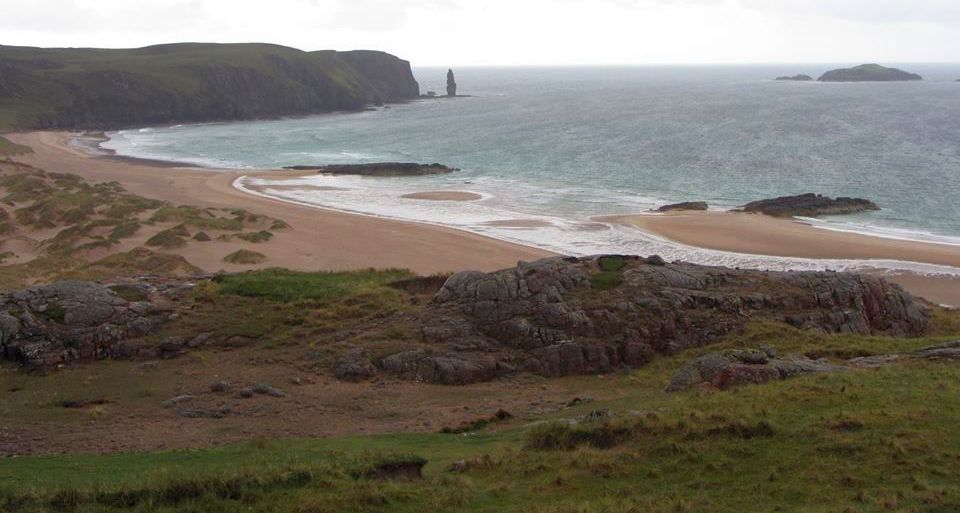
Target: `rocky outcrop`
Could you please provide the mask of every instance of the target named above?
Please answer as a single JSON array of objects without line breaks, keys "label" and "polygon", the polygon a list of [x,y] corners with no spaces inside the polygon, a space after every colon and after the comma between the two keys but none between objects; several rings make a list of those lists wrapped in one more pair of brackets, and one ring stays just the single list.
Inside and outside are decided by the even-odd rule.
[{"label": "rocky outcrop", "polygon": [[701,201],[692,201],[690,202],[684,202],[673,204],[663,205],[656,210],[659,212],[682,211],[704,211],[708,209],[708,203]]},{"label": "rocky outcrop", "polygon": [[98,129],[173,123],[265,118],[346,110],[362,110],[366,105],[417,98],[420,92],[408,62],[381,52],[307,52],[277,45],[259,44],[205,44],[183,43],[132,49],[52,49],[0,46],[0,62],[3,68],[0,102],[11,105],[8,118],[14,121],[12,128],[56,129],[81,128]]},{"label": "rocky outcrop", "polygon": [[357,382],[369,379],[376,374],[376,369],[365,352],[358,349],[353,349],[342,355],[336,360],[334,370],[336,378],[345,381]]},{"label": "rocky outcrop", "polygon": [[798,74],[793,76],[781,76],[776,78],[777,81],[814,81],[813,77],[805,74]]},{"label": "rocky outcrop", "polygon": [[[46,286],[30,288],[0,296],[0,357],[34,367],[47,367],[100,358],[135,356],[140,348],[124,341],[150,334],[170,318],[170,310],[158,301],[158,288],[148,285],[124,285],[127,296],[135,295],[143,300],[130,301],[117,294],[118,288],[89,282],[65,281]],[[160,356],[167,348],[162,344],[153,350],[152,356]],[[184,345],[178,344],[177,351]]]},{"label": "rocky outcrop", "polygon": [[450,68],[447,73],[446,81],[446,89],[448,97],[453,97],[457,96],[457,85],[453,71]]},{"label": "rocky outcrop", "polygon": [[288,166],[283,169],[306,171],[316,171],[320,174],[339,175],[352,175],[384,177],[420,176],[452,173],[459,170],[438,163],[428,164],[388,162],[380,163],[335,165],[311,166]]},{"label": "rocky outcrop", "polygon": [[[403,377],[432,382],[456,384],[476,382],[520,370],[551,376],[607,372],[618,369],[643,365],[660,353],[670,353],[710,344],[760,318],[781,321],[801,328],[833,333],[919,335],[927,326],[927,309],[899,287],[875,276],[825,272],[763,272],[665,262],[658,257],[601,256],[580,258],[549,258],[493,273],[463,272],[450,277],[422,314],[421,324],[424,340],[434,346],[433,352],[421,350],[389,356],[380,363],[383,370]],[[611,288],[609,274],[618,275]]]},{"label": "rocky outcrop", "polygon": [[879,82],[902,81],[918,81],[923,79],[920,75],[903,71],[895,68],[890,68],[875,64],[865,64],[851,68],[838,69],[827,72],[818,79],[820,82]]},{"label": "rocky outcrop", "polygon": [[843,368],[822,361],[802,357],[779,359],[773,351],[769,350],[736,350],[710,353],[694,359],[684,364],[671,378],[665,389],[668,392],[676,392],[699,386],[710,386],[723,390],[741,385],[765,383],[769,381],[785,379],[796,375],[837,371]]},{"label": "rocky outcrop", "polygon": [[745,212],[752,212],[781,217],[801,216],[806,217],[812,217],[824,215],[838,215],[880,210],[880,207],[873,202],[865,199],[857,198],[839,197],[835,199],[818,194],[807,193],[801,195],[781,197],[756,201],[748,203],[740,209]]}]

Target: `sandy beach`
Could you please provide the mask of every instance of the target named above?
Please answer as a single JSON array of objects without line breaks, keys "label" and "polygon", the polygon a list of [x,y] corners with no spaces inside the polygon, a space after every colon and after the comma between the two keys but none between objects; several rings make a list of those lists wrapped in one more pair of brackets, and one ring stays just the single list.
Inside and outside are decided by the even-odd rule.
[{"label": "sandy beach", "polygon": [[[606,220],[630,225],[664,238],[690,246],[742,253],[790,257],[832,259],[880,259],[909,261],[956,267],[960,267],[960,247],[948,245],[890,239],[816,228],[800,221],[753,214],[708,211],[703,213],[686,211],[659,215],[636,215],[611,217]],[[912,273],[898,272],[884,274],[914,293],[938,303],[960,306],[960,278],[922,276]]]},{"label": "sandy beach", "polygon": [[[72,144],[73,135],[56,131],[9,134],[12,141],[33,147],[35,153],[18,159],[43,169],[74,173],[92,181],[116,181],[134,193],[175,203],[220,208],[240,208],[286,221],[293,230],[278,232],[272,241],[255,248],[268,256],[268,261],[258,266],[229,265],[222,260],[225,251],[244,247],[240,242],[212,245],[197,245],[162,251],[179,254],[205,271],[233,271],[259,267],[282,267],[301,270],[401,267],[425,274],[472,269],[488,271],[513,266],[518,260],[533,260],[553,253],[444,227],[376,218],[299,205],[239,191],[232,184],[240,176],[268,177],[272,179],[293,179],[305,174],[301,171],[266,171],[258,172],[177,167],[146,160],[95,156]],[[897,240],[817,229],[801,222],[758,215],[717,212],[678,212],[664,215],[633,215],[604,218],[604,222],[626,224],[685,245],[743,253],[811,258],[852,259],[892,259],[960,267],[960,247]],[[939,304],[960,305],[960,278],[934,277],[902,272],[893,273],[877,270],[914,293]],[[404,196],[411,199],[442,201],[472,201],[480,195],[458,191],[424,191]],[[506,219],[490,225],[532,229],[545,225],[540,220]],[[279,183],[254,190],[285,187]]]},{"label": "sandy beach", "polygon": [[[240,208],[286,221],[293,229],[277,233],[269,243],[258,245],[255,249],[269,257],[261,267],[283,267],[299,270],[337,270],[371,268],[405,268],[424,274],[474,269],[487,271],[513,266],[520,260],[532,260],[552,254],[545,251],[500,241],[461,231],[422,224],[381,219],[292,204],[239,191],[231,185],[240,175],[257,176],[249,171],[199,169],[162,166],[150,161],[94,156],[71,144],[72,134],[57,132],[32,132],[6,135],[9,139],[33,148],[34,153],[17,159],[45,170],[73,173],[96,182],[117,181],[133,193],[174,203],[219,208]],[[163,251],[182,255],[191,263],[207,271],[249,269],[224,263],[222,257],[229,248],[216,245],[191,245],[185,248]],[[296,172],[272,171],[263,173],[273,178],[296,177]]]}]

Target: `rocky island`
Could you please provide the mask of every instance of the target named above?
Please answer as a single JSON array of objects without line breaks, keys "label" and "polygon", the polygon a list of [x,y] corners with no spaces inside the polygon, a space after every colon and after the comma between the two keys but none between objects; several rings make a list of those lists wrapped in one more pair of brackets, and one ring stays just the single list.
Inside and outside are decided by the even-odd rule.
[{"label": "rocky island", "polygon": [[865,64],[851,68],[838,69],[827,72],[817,80],[821,82],[880,82],[903,81],[918,81],[923,79],[920,75],[903,71],[895,68],[890,68],[875,64]]},{"label": "rocky island", "polygon": [[740,211],[747,212],[760,213],[777,217],[790,217],[794,216],[813,217],[824,215],[838,215],[880,210],[879,206],[869,200],[858,198],[839,197],[834,199],[819,194],[807,193],[799,195],[781,197],[756,201],[748,203],[742,207]]},{"label": "rocky island", "polygon": [[422,176],[452,173],[459,170],[438,163],[428,164],[392,162],[378,163],[309,166],[302,165],[285,167],[284,169],[302,171],[315,171],[319,174],[340,175],[352,175],[382,177]]},{"label": "rocky island", "polygon": [[815,80],[810,76],[805,74],[799,74],[792,76],[781,76],[776,78],[777,81],[811,81]]}]

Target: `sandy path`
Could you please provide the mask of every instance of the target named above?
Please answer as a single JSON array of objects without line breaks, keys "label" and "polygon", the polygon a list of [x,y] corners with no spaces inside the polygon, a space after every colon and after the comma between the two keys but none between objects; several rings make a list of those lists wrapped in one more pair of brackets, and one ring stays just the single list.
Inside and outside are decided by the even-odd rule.
[{"label": "sandy path", "polygon": [[[17,159],[45,170],[74,173],[92,181],[117,181],[133,193],[174,203],[207,207],[240,208],[286,221],[294,229],[279,232],[269,243],[250,246],[270,258],[264,265],[303,270],[334,270],[376,267],[401,267],[424,273],[448,272],[467,269],[492,270],[513,266],[519,260],[533,260],[551,254],[545,251],[500,241],[461,231],[422,224],[380,219],[291,204],[238,191],[231,185],[237,177],[255,173],[162,167],[152,163],[92,156],[70,145],[71,134],[55,132],[8,134],[8,139],[33,147],[35,154]],[[232,250],[215,244],[205,245],[190,244],[186,249],[170,252],[182,254],[193,264],[208,271],[234,268],[220,259]],[[271,172],[270,177],[282,177],[293,173]]]}]

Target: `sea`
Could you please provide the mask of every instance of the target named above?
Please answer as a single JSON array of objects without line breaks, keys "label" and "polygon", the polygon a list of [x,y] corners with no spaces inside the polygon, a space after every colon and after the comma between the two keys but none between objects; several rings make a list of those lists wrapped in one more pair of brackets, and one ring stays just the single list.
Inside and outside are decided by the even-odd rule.
[{"label": "sea", "polygon": [[[297,203],[369,215],[448,226],[514,242],[570,254],[617,253],[653,254],[700,263],[770,269],[853,269],[876,268],[960,275],[960,269],[898,261],[815,260],[740,254],[692,248],[604,220],[604,216],[644,212],[670,202],[701,200],[721,211],[753,200],[808,192],[873,199],[882,211],[809,220],[817,228],[864,233],[885,237],[960,245],[960,65],[898,64],[894,66],[924,75],[923,82],[877,83],[775,82],[776,76],[806,73],[815,77],[841,64],[804,65],[511,68],[455,68],[462,98],[415,101],[366,111],[277,120],[182,125],[114,131],[102,146],[121,155],[183,162],[211,168],[272,169],[287,166],[395,161],[445,164],[460,170],[450,175],[398,178],[309,176],[270,190],[272,180],[243,177],[234,184],[241,189],[256,185],[266,194]],[[403,199],[405,193],[448,190],[476,192],[482,200],[458,202]],[[422,92],[445,90],[446,68],[415,68]],[[506,220],[525,220],[519,227]]]}]

